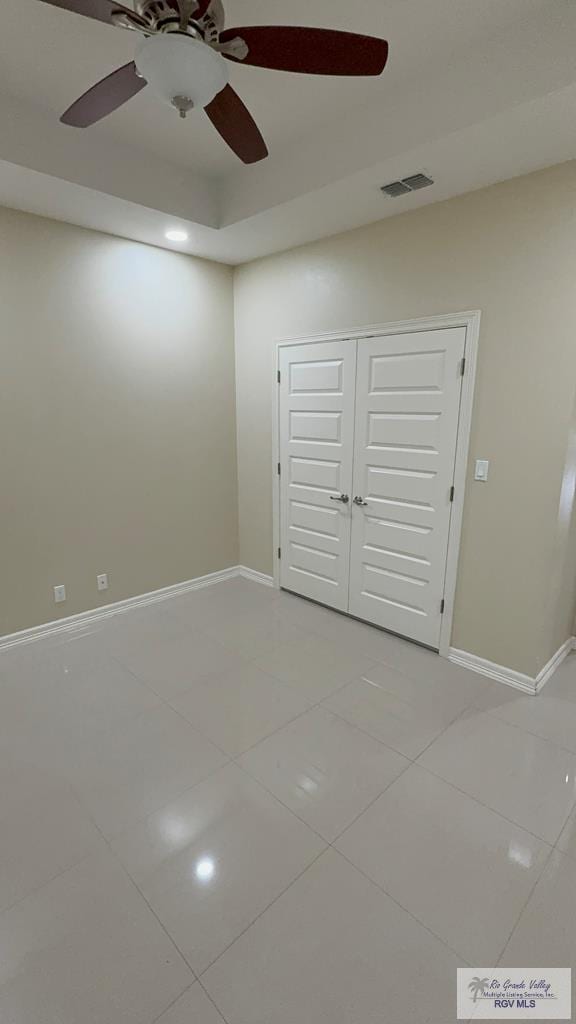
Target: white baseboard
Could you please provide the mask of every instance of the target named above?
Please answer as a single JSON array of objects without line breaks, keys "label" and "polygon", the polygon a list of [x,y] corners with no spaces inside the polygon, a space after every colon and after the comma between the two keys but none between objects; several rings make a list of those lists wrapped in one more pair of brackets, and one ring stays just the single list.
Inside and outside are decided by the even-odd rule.
[{"label": "white baseboard", "polygon": [[[240,576],[256,580],[261,574],[247,570],[240,566],[235,566],[230,568],[127,599],[11,634],[0,637],[0,651],[31,642],[60,633],[71,631],[131,610],[137,608],[167,600],[171,598],[227,580]],[[264,582],[268,578],[264,577],[257,582]]]},{"label": "white baseboard", "polygon": [[464,651],[450,647],[448,656],[449,660],[468,669],[533,695],[536,693],[535,680],[529,676]]},{"label": "white baseboard", "polygon": [[576,645],[576,637],[571,637],[562,645],[540,672],[536,678],[536,693],[540,691]]},{"label": "white baseboard", "polygon": [[[0,637],[0,652],[58,634],[72,631],[131,610],[167,600],[230,579],[241,577],[268,587],[274,587],[273,577],[239,565],[137,596],[11,634]],[[532,695],[538,694],[572,649],[576,649],[576,637],[570,637],[557,651],[536,677],[532,677],[455,648],[449,648],[449,660],[466,668]]]},{"label": "white baseboard", "polygon": [[238,573],[240,576],[252,581],[262,584],[269,587],[274,587],[274,580],[272,576],[262,573],[244,566],[238,566]]},{"label": "white baseboard", "polygon": [[573,648],[576,648],[576,638],[571,637],[564,643],[543,668],[536,677],[532,677],[458,649],[450,648],[448,656],[449,660],[473,671],[532,695],[538,694]]}]

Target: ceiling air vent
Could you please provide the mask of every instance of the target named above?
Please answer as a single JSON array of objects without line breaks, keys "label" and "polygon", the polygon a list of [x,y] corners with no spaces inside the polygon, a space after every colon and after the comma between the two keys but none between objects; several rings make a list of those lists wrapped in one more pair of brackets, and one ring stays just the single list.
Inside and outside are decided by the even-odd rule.
[{"label": "ceiling air vent", "polygon": [[423,173],[418,173],[397,181],[392,182],[382,187],[381,191],[390,197],[396,198],[414,191],[433,185],[434,181],[430,177]]},{"label": "ceiling air vent", "polygon": [[412,191],[408,185],[406,185],[401,181],[396,181],[382,187],[381,191],[390,197],[395,198],[409,193]]}]

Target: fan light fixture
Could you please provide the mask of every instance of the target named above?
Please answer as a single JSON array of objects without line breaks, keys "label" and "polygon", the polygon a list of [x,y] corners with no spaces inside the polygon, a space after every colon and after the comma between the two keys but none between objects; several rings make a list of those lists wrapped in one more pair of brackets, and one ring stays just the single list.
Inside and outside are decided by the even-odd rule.
[{"label": "fan light fixture", "polygon": [[188,234],[186,231],[179,229],[166,230],[165,235],[166,239],[173,242],[184,242],[188,240]]},{"label": "fan light fixture", "polygon": [[246,164],[254,164],[269,156],[266,143],[254,119],[238,94],[228,81],[229,63],[295,74],[354,77],[380,76],[388,59],[388,42],[383,39],[359,33],[305,26],[253,25],[225,28],[224,0],[135,0],[128,6],[118,0],[41,0],[51,5],[139,35],[142,40],[135,59],[116,69],[86,91],[60,117],[62,123],[73,128],[87,128],[110,115],[147,88],[176,109],[183,119],[192,108],[204,108],[207,118],[232,151]]},{"label": "fan light fixture", "polygon": [[136,68],[159,98],[175,107],[183,118],[193,108],[205,108],[228,83],[228,66],[223,57],[204,42],[186,35],[169,33],[153,35],[144,39],[136,54]]}]

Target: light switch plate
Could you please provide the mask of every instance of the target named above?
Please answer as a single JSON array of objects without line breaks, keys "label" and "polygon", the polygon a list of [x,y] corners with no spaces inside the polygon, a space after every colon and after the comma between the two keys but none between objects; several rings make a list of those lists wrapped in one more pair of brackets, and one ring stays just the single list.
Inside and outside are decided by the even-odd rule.
[{"label": "light switch plate", "polygon": [[475,481],[487,482],[489,471],[489,460],[476,460],[475,473]]}]

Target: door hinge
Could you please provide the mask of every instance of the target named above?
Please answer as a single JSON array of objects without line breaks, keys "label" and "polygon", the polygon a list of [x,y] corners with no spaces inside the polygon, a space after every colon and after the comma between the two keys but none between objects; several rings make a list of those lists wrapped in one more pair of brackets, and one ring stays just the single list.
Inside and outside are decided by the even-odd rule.
[{"label": "door hinge", "polygon": [[281,464],[279,461],[277,464],[277,471],[279,477],[281,474]]},{"label": "door hinge", "polygon": [[280,561],[281,557],[281,547],[278,547],[278,558]]},{"label": "door hinge", "polygon": [[281,380],[281,373],[279,369],[277,372],[277,383],[280,384]]},{"label": "door hinge", "polygon": [[441,600],[440,609],[440,614],[444,614],[445,608],[445,599],[443,599]]},{"label": "door hinge", "polygon": [[455,487],[451,485],[450,494],[450,503],[454,503],[455,493]]},{"label": "door hinge", "polygon": [[461,361],[460,368],[460,376],[464,376],[466,364],[466,357],[463,357]]}]

